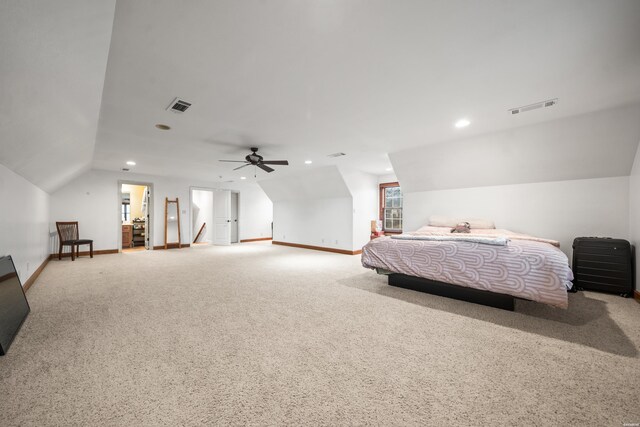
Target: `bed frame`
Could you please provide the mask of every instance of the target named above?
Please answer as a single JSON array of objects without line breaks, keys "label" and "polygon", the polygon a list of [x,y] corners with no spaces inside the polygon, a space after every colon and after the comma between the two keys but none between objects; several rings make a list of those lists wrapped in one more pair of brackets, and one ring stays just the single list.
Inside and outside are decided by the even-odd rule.
[{"label": "bed frame", "polygon": [[388,275],[388,284],[392,286],[419,291],[436,295],[493,307],[510,311],[514,311],[515,305],[515,297],[510,295],[502,294],[465,287],[402,274],[394,273]]}]

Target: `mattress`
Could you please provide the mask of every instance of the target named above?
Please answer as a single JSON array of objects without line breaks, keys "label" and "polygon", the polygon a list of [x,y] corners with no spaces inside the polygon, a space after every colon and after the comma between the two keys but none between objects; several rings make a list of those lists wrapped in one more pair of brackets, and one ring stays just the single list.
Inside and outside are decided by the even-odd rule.
[{"label": "mattress", "polygon": [[382,237],[371,240],[363,249],[361,260],[364,267],[374,269],[382,269],[403,274],[497,293],[506,294],[566,309],[568,305],[567,288],[571,287],[573,276],[566,255],[557,247],[549,243],[533,240],[510,240],[503,246],[463,241],[436,241],[393,239],[389,237]]}]

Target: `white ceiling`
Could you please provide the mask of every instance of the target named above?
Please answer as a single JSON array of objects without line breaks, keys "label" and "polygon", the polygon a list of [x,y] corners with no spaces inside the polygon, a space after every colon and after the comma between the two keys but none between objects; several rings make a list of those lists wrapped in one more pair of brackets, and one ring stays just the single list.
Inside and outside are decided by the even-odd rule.
[{"label": "white ceiling", "polygon": [[556,120],[439,144],[433,144],[394,153],[390,155],[404,193],[413,192],[475,187],[625,176],[630,175],[640,137],[640,103]]},{"label": "white ceiling", "polygon": [[[266,158],[291,160],[292,166],[277,168],[270,178],[309,168],[334,164],[383,175],[391,165],[386,154],[431,143],[526,125],[630,103],[640,99],[640,1],[607,0],[463,1],[386,1],[382,0],[264,1],[259,0],[233,1],[117,0],[93,164],[94,168],[120,170],[128,159],[137,161],[134,172],[187,177],[204,180],[254,175],[248,170],[232,172],[233,164],[218,163],[217,159],[244,157],[249,146],[257,145]],[[557,97],[559,105],[515,116],[508,115],[508,108]],[[164,110],[176,95],[193,103],[192,109],[180,116]],[[473,122],[467,129],[454,129],[453,122],[464,115]],[[325,155],[342,150],[348,156],[330,160]],[[174,129],[162,133],[153,126],[164,122]],[[305,159],[313,159],[313,166],[304,166]],[[258,180],[268,176],[258,171]]]},{"label": "white ceiling", "polygon": [[[337,167],[333,166],[327,166],[314,169],[301,174],[297,174],[291,179],[285,176],[271,177],[260,180],[259,184],[272,202],[292,200],[314,200],[330,198],[336,198],[351,197],[352,194],[346,183],[343,175]],[[275,175],[274,172],[269,175]]]},{"label": "white ceiling", "polygon": [[54,1],[20,0],[1,0],[0,10],[0,162],[46,191],[51,191],[89,168],[92,160],[114,15],[115,0],[58,0]]},{"label": "white ceiling", "polygon": [[[591,111],[640,99],[640,1],[437,1],[191,1],[118,1],[94,163],[95,167],[118,170],[131,158],[138,162],[135,171],[205,178],[253,175],[245,170],[231,173],[232,165],[217,163],[218,158],[242,158],[249,145],[261,147],[266,158],[289,158],[293,166],[279,168],[271,177],[307,167],[302,162],[309,157],[318,166],[333,164],[352,166],[381,175],[389,165],[386,153],[464,135],[471,135]],[[513,117],[506,112],[508,108],[556,97],[560,99],[558,106]],[[181,116],[164,110],[176,95],[193,103],[193,107]],[[473,125],[463,130],[455,130],[451,124],[461,116],[469,117]],[[343,150],[349,156],[331,161],[325,155]],[[154,123],[167,123],[174,128],[166,133],[154,128]],[[267,175],[258,171],[258,179]]]}]

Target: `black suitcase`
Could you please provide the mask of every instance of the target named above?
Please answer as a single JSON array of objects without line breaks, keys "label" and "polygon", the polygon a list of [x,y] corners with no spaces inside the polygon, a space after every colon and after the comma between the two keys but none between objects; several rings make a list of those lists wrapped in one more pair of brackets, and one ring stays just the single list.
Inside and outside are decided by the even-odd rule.
[{"label": "black suitcase", "polygon": [[574,287],[580,290],[592,290],[617,293],[625,297],[633,294],[634,284],[634,255],[633,248],[628,241],[620,239],[589,237],[579,237],[573,241],[573,261]]}]

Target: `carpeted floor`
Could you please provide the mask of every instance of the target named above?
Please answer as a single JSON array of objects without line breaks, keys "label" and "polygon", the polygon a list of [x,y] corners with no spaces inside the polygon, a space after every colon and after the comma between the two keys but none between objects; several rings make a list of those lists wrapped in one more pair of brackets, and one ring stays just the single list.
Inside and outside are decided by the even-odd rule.
[{"label": "carpeted floor", "polygon": [[619,425],[640,422],[640,305],[632,299],[586,292],[571,295],[568,312],[518,300],[514,313],[386,286],[386,279],[360,267],[359,258],[257,243],[97,256],[93,259],[52,261],[28,293],[32,311],[7,356],[0,358],[0,426],[274,425]]}]

